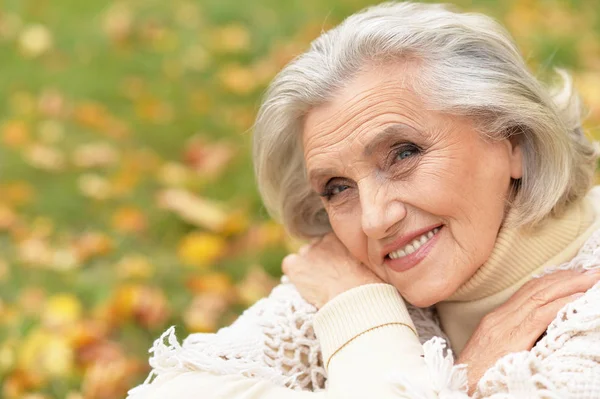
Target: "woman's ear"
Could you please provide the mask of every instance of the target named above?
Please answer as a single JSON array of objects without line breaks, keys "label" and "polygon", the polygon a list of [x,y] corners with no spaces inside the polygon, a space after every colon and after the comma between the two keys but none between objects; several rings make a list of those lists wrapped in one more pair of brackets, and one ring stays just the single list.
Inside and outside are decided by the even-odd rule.
[{"label": "woman's ear", "polygon": [[523,175],[523,139],[523,134],[509,136],[507,140],[509,148],[510,175],[512,179],[521,179]]}]

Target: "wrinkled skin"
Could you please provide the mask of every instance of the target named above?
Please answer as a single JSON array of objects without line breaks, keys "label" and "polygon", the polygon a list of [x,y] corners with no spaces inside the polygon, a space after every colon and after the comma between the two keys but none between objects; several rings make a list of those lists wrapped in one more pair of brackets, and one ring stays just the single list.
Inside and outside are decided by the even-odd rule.
[{"label": "wrinkled skin", "polygon": [[[354,257],[365,265],[384,282],[394,285],[405,299],[416,306],[429,306],[447,298],[472,276],[490,255],[505,215],[512,180],[522,177],[521,148],[508,139],[493,141],[482,137],[469,119],[426,110],[424,102],[403,82],[416,71],[408,64],[369,67],[353,79],[329,102],[310,111],[305,121],[303,136],[304,155],[311,185],[316,192],[334,194],[322,199],[334,233]],[[436,225],[443,226],[436,244],[427,256],[417,266],[402,272],[395,271],[383,264],[382,248],[398,238],[423,228]],[[381,132],[390,126],[397,131],[387,134]]]}]

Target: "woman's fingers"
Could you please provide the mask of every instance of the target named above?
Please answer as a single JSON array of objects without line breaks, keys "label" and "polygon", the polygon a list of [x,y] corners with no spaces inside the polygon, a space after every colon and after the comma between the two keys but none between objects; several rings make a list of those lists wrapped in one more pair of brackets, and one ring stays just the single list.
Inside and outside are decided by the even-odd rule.
[{"label": "woman's fingers", "polygon": [[531,293],[528,300],[524,301],[519,307],[521,312],[529,313],[544,306],[562,298],[565,298],[577,293],[584,292],[593,287],[600,279],[600,273],[594,271],[595,273],[588,272],[584,273],[580,272],[571,278],[559,279],[552,279],[550,284],[546,284]]},{"label": "woman's fingers", "polygon": [[584,292],[579,292],[568,296],[559,298],[537,309],[533,312],[530,315],[526,320],[526,328],[529,330],[530,334],[526,335],[531,339],[527,346],[532,347],[540,336],[546,331],[549,325],[556,317],[558,313],[563,307],[584,295]]},{"label": "woman's fingers", "polygon": [[[578,278],[585,275],[582,271],[576,270],[560,270],[541,277],[532,279],[522,286],[509,300],[498,308],[510,312],[516,309],[519,309],[531,302],[532,297],[537,298],[546,294],[541,294],[548,288],[555,285],[566,285],[567,290],[572,289],[571,293],[579,292],[573,288],[573,281]],[[545,303],[541,303],[540,306],[557,298],[555,297],[546,299]],[[569,296],[568,292],[561,296]],[[578,284],[582,281],[580,280],[575,284]]]}]

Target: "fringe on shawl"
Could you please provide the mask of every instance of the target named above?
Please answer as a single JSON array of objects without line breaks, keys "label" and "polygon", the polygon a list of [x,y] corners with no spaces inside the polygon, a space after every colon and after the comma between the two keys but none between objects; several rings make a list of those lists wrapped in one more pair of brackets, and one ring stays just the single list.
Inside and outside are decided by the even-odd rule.
[{"label": "fringe on shawl", "polygon": [[143,384],[132,389],[127,394],[133,399],[136,395],[140,395],[150,388],[153,381],[158,375],[170,373],[178,374],[190,371],[213,371],[218,370],[220,375],[240,374],[249,377],[257,377],[282,386],[293,384],[301,373],[296,374],[288,377],[281,374],[274,368],[268,368],[263,365],[247,362],[242,359],[225,359],[204,354],[201,349],[180,344],[176,336],[175,327],[171,326],[156,340],[149,351],[151,355],[149,362],[152,369]]},{"label": "fringe on shawl", "polygon": [[434,337],[423,345],[424,353],[424,360],[427,367],[429,378],[432,384],[427,391],[411,382],[404,374],[396,373],[392,373],[389,377],[389,381],[392,385],[399,399],[465,399],[469,398],[467,391],[467,374],[466,365],[454,365],[454,361],[452,351],[448,348],[445,340],[439,337]]}]

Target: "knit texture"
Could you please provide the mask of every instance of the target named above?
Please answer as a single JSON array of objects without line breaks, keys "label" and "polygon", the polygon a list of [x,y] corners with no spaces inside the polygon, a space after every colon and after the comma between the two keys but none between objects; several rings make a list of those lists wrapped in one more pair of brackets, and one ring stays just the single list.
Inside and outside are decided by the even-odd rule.
[{"label": "knit texture", "polygon": [[[268,297],[258,302],[241,315],[236,322],[214,334],[192,334],[180,345],[176,339],[174,329],[170,328],[155,342],[151,350],[150,364],[153,369],[145,383],[130,391],[130,399],[143,398],[146,390],[151,390],[153,378],[164,373],[181,373],[187,371],[205,371],[225,375],[233,374],[266,379],[278,385],[297,390],[318,391],[326,389],[327,378],[319,343],[312,328],[317,309],[305,302],[294,287],[284,278]],[[598,284],[583,296],[563,308],[548,328],[546,334],[531,351],[508,354],[502,358],[484,374],[478,385],[474,398],[600,398],[600,285]],[[443,332],[434,309],[419,309],[407,304],[408,311],[424,347],[424,357],[431,385],[427,387],[415,386],[409,375],[390,374],[389,382],[396,390],[398,398],[419,399],[431,398],[450,399],[466,398],[466,366],[454,364],[452,353],[446,347],[447,338]],[[593,233],[573,259],[552,269],[577,269],[586,270],[600,268],[600,230]]]}]

